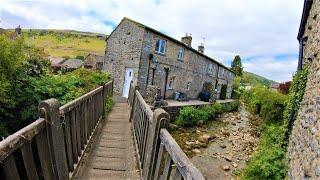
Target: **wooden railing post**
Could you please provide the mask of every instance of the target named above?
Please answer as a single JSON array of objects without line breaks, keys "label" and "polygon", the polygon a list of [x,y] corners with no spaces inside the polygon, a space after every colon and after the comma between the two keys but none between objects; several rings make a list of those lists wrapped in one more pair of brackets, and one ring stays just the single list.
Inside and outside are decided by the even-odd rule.
[{"label": "wooden railing post", "polygon": [[155,166],[157,161],[157,156],[159,152],[160,146],[160,140],[159,136],[161,127],[162,128],[166,128],[168,126],[170,118],[168,113],[162,109],[160,108],[155,110],[153,114],[153,118],[151,121],[148,140],[147,141],[147,145],[145,153],[144,165],[142,174],[142,178],[146,180],[153,179],[154,174],[155,170]]},{"label": "wooden railing post", "polygon": [[135,104],[136,98],[136,90],[139,90],[139,88],[140,87],[136,86],[132,89],[134,90],[133,95],[133,97],[132,104],[130,104],[131,108],[130,117],[129,116],[129,121],[130,123],[133,117],[134,110],[135,106],[134,108]]},{"label": "wooden railing post", "polygon": [[66,157],[64,137],[63,127],[63,123],[61,120],[59,113],[59,108],[60,104],[58,100],[54,99],[47,99],[49,100],[42,101],[39,105],[39,115],[41,118],[45,118],[47,122],[46,125],[48,141],[48,145],[50,150],[50,156],[52,157],[47,157],[52,159],[53,168],[55,177],[54,179],[57,179],[64,180],[69,178],[68,173],[67,161]]}]

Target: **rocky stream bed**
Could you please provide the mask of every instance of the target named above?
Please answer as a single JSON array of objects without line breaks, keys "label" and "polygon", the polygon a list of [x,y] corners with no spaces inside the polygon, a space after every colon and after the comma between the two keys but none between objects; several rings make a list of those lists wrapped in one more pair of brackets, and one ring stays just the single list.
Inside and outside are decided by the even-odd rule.
[{"label": "rocky stream bed", "polygon": [[259,123],[260,125],[259,118],[251,114],[241,105],[237,112],[232,112],[224,114],[220,117],[204,125],[194,128],[184,128],[173,126],[171,133],[177,142],[194,164],[204,175],[208,179],[236,179],[240,172],[244,167],[256,149],[259,138],[259,134],[257,130]]}]

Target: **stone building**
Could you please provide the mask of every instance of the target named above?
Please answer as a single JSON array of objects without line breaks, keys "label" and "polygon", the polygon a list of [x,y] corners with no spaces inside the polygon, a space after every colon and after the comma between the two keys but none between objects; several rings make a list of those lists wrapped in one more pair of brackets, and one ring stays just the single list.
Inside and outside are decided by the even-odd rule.
[{"label": "stone building", "polygon": [[104,56],[92,53],[89,53],[86,57],[84,61],[84,68],[95,70],[102,70],[103,68]]},{"label": "stone building", "polygon": [[212,58],[208,57],[204,52],[204,46],[200,45],[197,50],[191,47],[192,37],[188,34],[179,41],[156,30],[127,18],[124,18],[106,40],[105,65],[105,69],[113,74],[115,85],[114,89],[117,95],[121,95],[127,98],[131,79],[135,81],[139,87],[143,95],[146,91],[147,85],[154,85],[160,87],[162,94],[165,94],[165,98],[172,98],[175,91],[187,93],[189,98],[197,98],[203,87],[204,83],[209,82],[216,88],[219,96],[222,85],[226,85],[227,89],[226,94],[227,98],[231,98],[232,87],[232,83],[234,75],[230,69]]},{"label": "stone building", "polygon": [[298,70],[299,70],[304,66],[308,64],[309,66],[309,73],[307,79],[307,83],[303,99],[301,103],[297,118],[292,131],[289,144],[288,151],[290,159],[288,175],[289,179],[320,179],[320,103],[320,83],[319,79],[320,71],[320,14],[320,0],[305,0],[302,18],[298,38],[300,45],[300,52]]}]

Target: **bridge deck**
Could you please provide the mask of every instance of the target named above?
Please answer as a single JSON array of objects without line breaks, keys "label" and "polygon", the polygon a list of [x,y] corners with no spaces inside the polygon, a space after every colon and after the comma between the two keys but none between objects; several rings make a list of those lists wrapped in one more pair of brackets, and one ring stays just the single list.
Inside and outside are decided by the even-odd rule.
[{"label": "bridge deck", "polygon": [[88,155],[87,153],[84,159],[84,162],[79,169],[76,179],[140,179],[139,173],[136,164],[134,154],[135,154],[132,137],[131,129],[131,125],[129,122],[129,116],[130,112],[127,103],[119,102],[114,105],[112,110],[108,116],[99,132],[98,130],[97,136],[90,149]]}]

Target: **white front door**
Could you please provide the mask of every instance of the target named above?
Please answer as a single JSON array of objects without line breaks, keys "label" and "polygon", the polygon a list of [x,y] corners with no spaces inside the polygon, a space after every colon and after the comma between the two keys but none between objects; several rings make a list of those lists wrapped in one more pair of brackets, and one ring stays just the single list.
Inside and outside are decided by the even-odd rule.
[{"label": "white front door", "polygon": [[123,85],[123,89],[122,96],[128,98],[129,91],[130,87],[130,84],[133,78],[133,69],[131,68],[126,68],[125,75],[124,83]]}]

